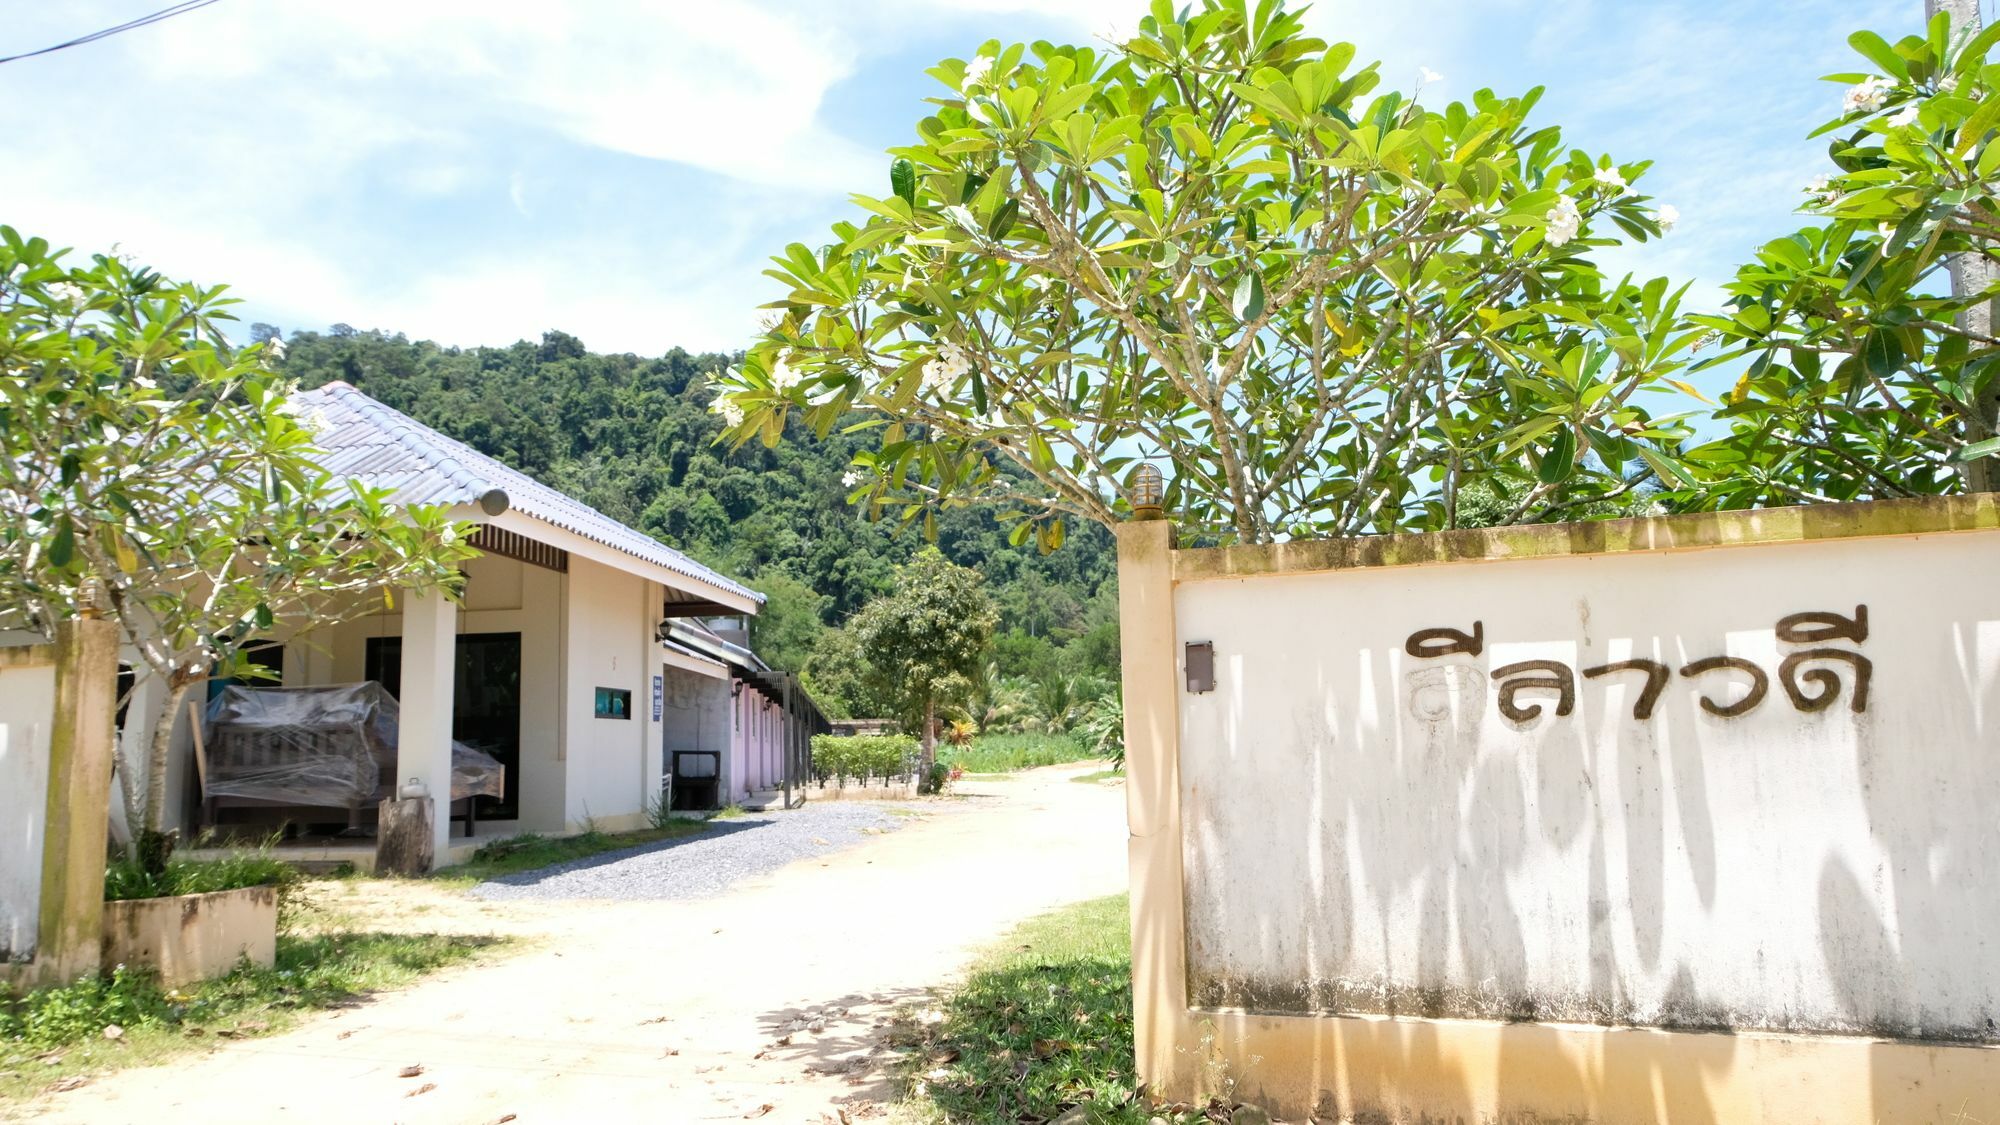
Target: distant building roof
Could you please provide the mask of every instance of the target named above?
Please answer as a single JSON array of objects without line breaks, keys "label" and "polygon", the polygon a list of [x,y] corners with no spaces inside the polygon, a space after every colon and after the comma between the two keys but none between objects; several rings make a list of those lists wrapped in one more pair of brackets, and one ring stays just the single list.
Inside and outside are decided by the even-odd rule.
[{"label": "distant building roof", "polygon": [[762,604],[764,595],[723,576],[667,546],[526,475],[379,402],[345,382],[334,382],[293,396],[300,413],[318,422],[322,466],[333,474],[390,490],[396,503],[457,506],[478,504],[495,492],[503,494],[506,507],[647,563]]}]

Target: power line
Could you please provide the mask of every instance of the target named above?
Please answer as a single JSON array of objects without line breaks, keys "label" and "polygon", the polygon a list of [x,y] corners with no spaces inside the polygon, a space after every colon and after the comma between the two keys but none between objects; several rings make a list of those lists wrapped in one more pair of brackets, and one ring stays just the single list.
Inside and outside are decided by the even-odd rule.
[{"label": "power line", "polygon": [[213,4],[218,0],[184,0],[169,7],[129,21],[41,49],[0,58],[0,64],[48,54],[53,52],[94,42],[124,32],[150,25]]}]

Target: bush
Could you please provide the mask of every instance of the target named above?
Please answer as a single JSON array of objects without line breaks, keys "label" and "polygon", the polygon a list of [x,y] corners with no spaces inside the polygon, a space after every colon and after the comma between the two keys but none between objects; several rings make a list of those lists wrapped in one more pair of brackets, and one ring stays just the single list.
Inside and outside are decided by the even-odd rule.
[{"label": "bush", "polygon": [[105,876],[105,900],[114,901],[206,893],[267,885],[277,887],[282,895],[302,879],[297,869],[263,851],[249,851],[210,860],[168,859],[162,872],[149,871],[142,862],[127,857],[108,863]]},{"label": "bush", "polygon": [[821,782],[908,776],[912,772],[918,753],[918,741],[910,735],[844,736],[817,735],[812,738],[813,774]]}]

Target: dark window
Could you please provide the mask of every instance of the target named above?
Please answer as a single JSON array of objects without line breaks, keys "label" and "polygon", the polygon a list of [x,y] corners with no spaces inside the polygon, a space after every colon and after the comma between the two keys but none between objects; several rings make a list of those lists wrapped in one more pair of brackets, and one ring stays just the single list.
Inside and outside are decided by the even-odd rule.
[{"label": "dark window", "polygon": [[630,706],[631,694],[629,690],[601,687],[597,687],[595,694],[595,716],[599,718],[628,719],[632,716]]}]

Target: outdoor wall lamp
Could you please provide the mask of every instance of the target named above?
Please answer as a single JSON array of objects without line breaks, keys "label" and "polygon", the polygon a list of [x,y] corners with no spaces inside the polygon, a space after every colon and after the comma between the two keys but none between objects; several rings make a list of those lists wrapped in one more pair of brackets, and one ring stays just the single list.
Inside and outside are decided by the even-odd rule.
[{"label": "outdoor wall lamp", "polygon": [[1164,479],[1161,470],[1151,462],[1143,462],[1137,467],[1132,480],[1131,504],[1133,520],[1156,520],[1164,518]]}]

